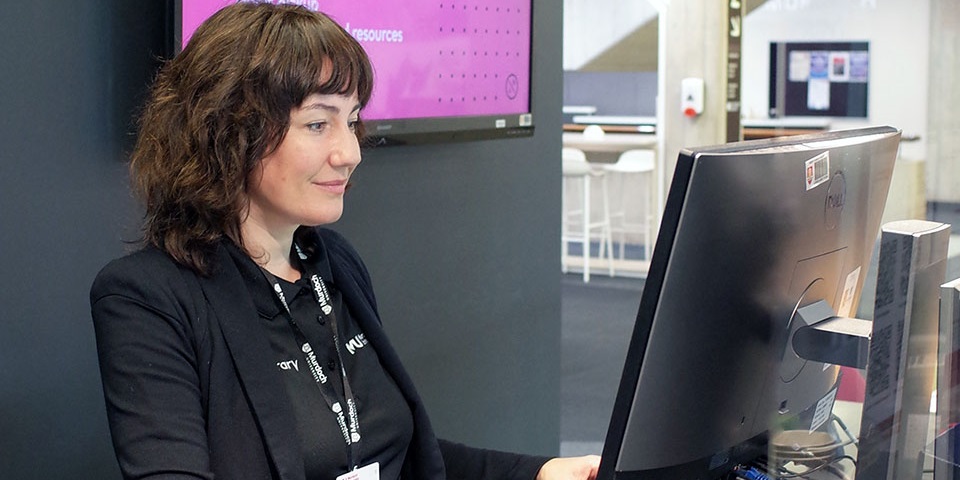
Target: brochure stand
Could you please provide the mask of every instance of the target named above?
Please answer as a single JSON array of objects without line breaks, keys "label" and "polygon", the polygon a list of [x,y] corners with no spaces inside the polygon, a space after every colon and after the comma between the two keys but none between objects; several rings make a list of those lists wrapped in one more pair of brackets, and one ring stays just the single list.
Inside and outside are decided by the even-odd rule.
[{"label": "brochure stand", "polygon": [[942,285],[940,291],[940,318],[937,387],[936,437],[928,447],[926,453],[926,468],[932,468],[935,480],[960,480],[960,278]]},{"label": "brochure stand", "polygon": [[930,422],[930,405],[936,377],[939,330],[939,287],[945,280],[950,228],[948,224],[912,220],[887,223],[882,229],[873,330],[870,345],[856,476],[856,480],[905,480],[921,478]]}]

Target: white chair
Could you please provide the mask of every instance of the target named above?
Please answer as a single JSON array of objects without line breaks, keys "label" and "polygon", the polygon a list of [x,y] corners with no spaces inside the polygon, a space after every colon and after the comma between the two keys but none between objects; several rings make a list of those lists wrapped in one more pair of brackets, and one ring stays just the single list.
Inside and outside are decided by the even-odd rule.
[{"label": "white chair", "polygon": [[[649,261],[653,246],[651,238],[654,219],[652,212],[652,179],[655,166],[655,155],[654,150],[634,149],[623,152],[616,163],[604,165],[603,169],[611,177],[618,179],[619,200],[610,215],[611,223],[611,233],[618,234],[619,244],[619,260],[623,260],[628,235],[643,235],[644,259]],[[633,210],[628,208],[637,204],[639,199],[643,203],[638,217],[637,209]]]},{"label": "white chair", "polygon": [[[562,230],[562,272],[568,272],[569,243],[581,243],[583,247],[583,281],[588,283],[590,278],[591,242],[592,238],[598,238],[600,242],[599,258],[607,258],[610,276],[613,276],[611,231],[610,227],[609,208],[604,171],[593,169],[587,161],[583,151],[575,148],[564,147],[562,151],[563,171],[563,185],[562,189],[563,207]],[[591,183],[594,178],[599,178],[601,182],[602,214],[600,219],[593,220],[591,214]],[[569,192],[576,184],[580,185],[581,194],[578,199]],[[599,235],[592,235],[596,229]]]},{"label": "white chair", "polygon": [[585,126],[583,133],[583,139],[591,141],[602,141],[605,136],[605,131],[598,125],[593,124]]}]

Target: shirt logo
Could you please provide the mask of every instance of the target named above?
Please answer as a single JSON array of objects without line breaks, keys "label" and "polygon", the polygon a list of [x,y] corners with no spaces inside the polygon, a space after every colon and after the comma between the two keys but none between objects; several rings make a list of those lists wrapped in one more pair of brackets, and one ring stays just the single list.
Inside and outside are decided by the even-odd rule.
[{"label": "shirt logo", "polygon": [[277,362],[277,366],[282,370],[294,370],[299,371],[298,364],[298,360],[289,360],[285,361]]},{"label": "shirt logo", "polygon": [[368,342],[363,333],[357,335],[345,344],[348,351],[353,356],[357,350],[367,345]]}]

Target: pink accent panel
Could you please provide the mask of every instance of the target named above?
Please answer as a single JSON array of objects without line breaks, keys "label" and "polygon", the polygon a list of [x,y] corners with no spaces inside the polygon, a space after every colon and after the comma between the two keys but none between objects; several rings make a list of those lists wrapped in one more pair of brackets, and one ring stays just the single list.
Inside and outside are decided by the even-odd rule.
[{"label": "pink accent panel", "polygon": [[[368,119],[392,119],[523,113],[529,112],[530,53],[531,23],[530,0],[443,1],[437,0],[278,0],[278,3],[296,3],[325,12],[357,38],[370,55],[375,71],[375,89],[370,104],[365,108],[364,117]],[[183,0],[184,10],[183,30],[185,39],[201,21],[232,0]]]},{"label": "pink accent panel", "polygon": [[848,367],[841,367],[842,376],[837,396],[837,400],[863,403],[865,396],[865,379],[859,370]]},{"label": "pink accent panel", "polygon": [[220,9],[229,4],[236,3],[236,0],[182,0],[182,39],[181,48],[185,46],[192,34],[201,23]]}]

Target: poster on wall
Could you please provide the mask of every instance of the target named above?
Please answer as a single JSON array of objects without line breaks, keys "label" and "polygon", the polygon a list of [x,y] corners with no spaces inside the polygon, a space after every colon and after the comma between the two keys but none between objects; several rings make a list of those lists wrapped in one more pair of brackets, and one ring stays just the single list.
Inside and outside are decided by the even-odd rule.
[{"label": "poster on wall", "polygon": [[869,42],[771,42],[770,47],[770,117],[797,116],[850,117],[867,118],[869,66]]}]

